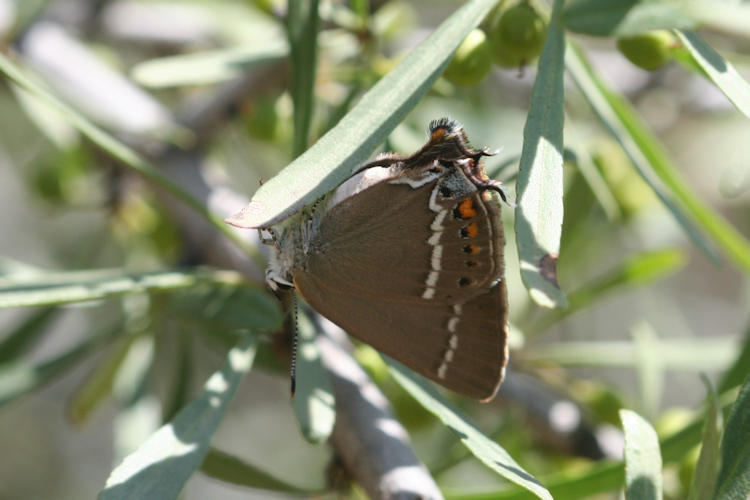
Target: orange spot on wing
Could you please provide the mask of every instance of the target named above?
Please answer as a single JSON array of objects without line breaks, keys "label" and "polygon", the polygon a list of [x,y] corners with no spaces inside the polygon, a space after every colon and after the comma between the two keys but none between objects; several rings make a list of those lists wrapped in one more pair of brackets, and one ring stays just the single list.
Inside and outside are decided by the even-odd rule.
[{"label": "orange spot on wing", "polygon": [[474,255],[479,253],[479,248],[477,245],[473,244],[469,244],[464,247],[464,252]]},{"label": "orange spot on wing", "polygon": [[474,206],[472,199],[466,199],[459,204],[458,208],[462,218],[465,219],[472,218],[476,216],[477,212]]},{"label": "orange spot on wing", "polygon": [[472,223],[463,228],[463,232],[467,237],[472,238],[476,237],[479,233],[479,228],[477,224],[476,223]]}]

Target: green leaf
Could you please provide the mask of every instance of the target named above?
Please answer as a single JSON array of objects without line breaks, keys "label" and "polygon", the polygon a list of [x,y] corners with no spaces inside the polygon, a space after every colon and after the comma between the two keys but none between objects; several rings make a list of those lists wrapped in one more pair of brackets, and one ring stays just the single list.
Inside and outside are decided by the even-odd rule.
[{"label": "green leaf", "polygon": [[647,414],[652,417],[656,417],[662,399],[664,384],[664,353],[661,347],[659,338],[649,323],[641,322],[633,328],[632,333],[634,341],[636,360],[636,370],[643,404]]},{"label": "green leaf", "polygon": [[666,248],[658,250],[643,252],[630,257],[620,265],[607,271],[600,276],[586,283],[568,295],[569,307],[563,310],[550,311],[539,319],[529,330],[536,332],[544,330],[556,322],[603,299],[609,294],[650,284],[673,274],[684,267],[686,260],[685,253],[679,249]]},{"label": "green leaf", "polygon": [[695,62],[734,105],[742,113],[750,119],[750,84],[738,74],[732,64],[727,61],[707,44],[694,32],[683,32],[679,30],[674,31]]},{"label": "green leaf", "polygon": [[3,337],[0,341],[0,365],[11,361],[19,357],[38,341],[39,337],[44,334],[48,325],[55,319],[60,311],[58,308],[41,308],[33,312],[19,325]]},{"label": "green leaf", "polygon": [[[248,328],[263,331],[275,330],[281,326],[282,316],[278,301],[263,289],[242,283],[203,282],[174,295],[173,305],[175,312],[182,321],[189,321],[212,333],[230,333]],[[231,345],[235,342],[233,338]]]},{"label": "green leaf", "polygon": [[0,406],[28,393],[55,379],[63,372],[78,365],[79,362],[121,331],[121,325],[116,325],[116,327],[100,331],[94,334],[50,360],[35,364],[24,362],[13,362],[0,365]]},{"label": "green leaf", "polygon": [[625,36],[658,29],[681,28],[692,28],[697,26],[697,21],[691,13],[685,0],[574,0],[567,3],[563,17],[565,26],[568,30],[598,36]]},{"label": "green leaf", "polygon": [[143,85],[154,88],[160,88],[176,86],[213,84],[236,78],[260,65],[279,60],[287,56],[289,51],[287,42],[282,38],[271,37],[261,43],[256,42],[226,49],[152,59],[135,65],[131,73],[134,80]]},{"label": "green leaf", "polygon": [[566,307],[567,301],[557,282],[557,261],[559,254],[561,229],[563,220],[563,110],[564,88],[563,84],[565,44],[564,33],[560,21],[562,1],[556,0],[550,20],[546,42],[538,66],[538,73],[532,90],[531,105],[524,129],[524,139],[516,188],[518,200],[515,215],[515,227],[521,270],[521,277],[533,300],[544,307]]},{"label": "green leaf", "polygon": [[[566,63],[569,73],[597,115],[619,143],[640,175],[649,185],[696,245],[708,256],[717,261],[716,252],[703,234],[688,217],[686,211],[691,215],[724,246],[729,249],[741,259],[750,259],[750,250],[742,250],[744,243],[740,235],[718,216],[714,214],[697,199],[680,177],[660,143],[651,133],[626,100],[608,89],[587,62],[582,52],[572,44],[567,54]],[[743,251],[748,251],[745,257]]]},{"label": "green leaf", "polygon": [[[548,482],[544,482],[555,500],[579,500],[592,494],[614,490],[620,487],[624,480],[624,471],[621,463],[605,463],[593,467],[584,474],[578,472],[574,475],[568,474],[559,474]],[[525,489],[506,490],[452,495],[445,495],[452,500],[527,500],[535,497]]]},{"label": "green leaf", "polygon": [[235,456],[215,448],[210,447],[200,467],[202,473],[212,478],[236,485],[279,492],[305,492],[305,491],[279,479]]},{"label": "green leaf", "polygon": [[[566,366],[580,366],[635,367],[639,361],[636,345],[628,341],[569,341],[565,342],[552,342],[529,349],[524,353],[525,359],[549,362]],[[697,371],[720,370],[735,358],[738,348],[737,338],[731,337],[690,338],[661,338],[655,348],[660,351],[660,362],[667,369],[693,372]]]},{"label": "green leaf", "polygon": [[440,75],[458,46],[473,28],[475,28],[498,0],[472,0],[461,7],[435,30],[429,37],[402,59],[398,66],[377,83],[338,124],[281,172],[260,187],[247,208],[226,220],[233,225],[250,228],[267,227],[294,213],[339,185],[353,169],[362,163],[421,99]]},{"label": "green leaf", "polygon": [[169,423],[163,426],[113,470],[98,498],[102,500],[112,500],[127,499],[160,500],[177,498],[185,483],[200,466],[208,450],[210,442],[242,378],[251,369],[256,347],[255,334],[247,334],[228,354],[224,365],[208,379],[201,394],[187,406]]},{"label": "green leaf", "polygon": [[287,31],[290,49],[290,92],[294,106],[294,132],[292,148],[292,155],[295,159],[307,149],[310,129],[314,107],[314,89],[318,46],[317,42],[318,24],[318,0],[290,0],[288,4],[287,19]]},{"label": "green leaf", "polygon": [[[175,344],[167,347],[176,351],[172,357],[171,372],[168,393],[163,404],[162,415],[162,423],[172,420],[175,416],[189,401],[191,384],[194,370],[191,347],[192,336],[183,331],[175,332],[174,339]],[[165,352],[164,339],[165,335],[161,334],[157,339],[162,341],[157,344],[158,351],[156,355],[158,360],[168,356],[162,356]]]},{"label": "green leaf", "polygon": [[[113,428],[114,454],[113,463],[117,463],[132,453],[157,430],[162,423],[161,414],[162,406],[157,397],[150,389],[149,384],[154,368],[155,358],[154,354],[155,339],[153,333],[146,332],[143,334],[137,335],[117,369],[112,384],[112,394],[117,410]],[[132,327],[139,318],[147,319],[142,314],[136,313],[128,317],[127,325]]]},{"label": "green leaf", "polygon": [[0,308],[67,304],[108,298],[133,293],[189,287],[194,285],[197,281],[195,274],[176,272],[133,274],[125,274],[120,271],[100,271],[59,273],[54,276],[46,275],[42,278],[28,281],[16,282],[0,281]]},{"label": "green leaf", "polygon": [[105,398],[111,394],[116,376],[137,337],[133,335],[122,339],[116,343],[108,354],[89,375],[78,389],[71,396],[66,411],[68,418],[73,424],[79,425],[86,421],[91,414]]},{"label": "green leaf", "polygon": [[333,429],[336,417],[334,396],[329,375],[323,363],[315,342],[316,329],[309,317],[305,314],[298,315],[299,343],[297,357],[297,370],[301,376],[296,379],[296,392],[293,398],[292,403],[303,437],[313,443],[319,443],[327,440]]},{"label": "green leaf", "polygon": [[100,148],[116,159],[134,170],[148,180],[174,196],[202,216],[222,233],[255,258],[259,259],[257,250],[250,247],[217,217],[210,213],[205,205],[160,172],[157,167],[144,159],[134,150],[107,133],[38,84],[4,54],[0,52],[0,72],[4,73],[6,77],[43,104],[59,112],[61,117]]},{"label": "green leaf", "polygon": [[[605,180],[586,147],[570,146],[575,155],[575,163],[581,175],[588,185],[591,191],[607,217],[608,221],[614,221],[620,218],[622,214],[616,198],[611,189]],[[568,300],[572,308],[572,298],[568,295]]]},{"label": "green leaf", "polygon": [[707,409],[700,452],[691,484],[687,500],[698,500],[710,498],[714,492],[719,469],[720,449],[720,441],[722,429],[722,415],[719,410],[719,404],[718,397],[707,377],[702,374],[701,378],[707,389]]},{"label": "green leaf", "polygon": [[750,491],[750,375],[745,380],[727,420],[726,428],[721,443],[721,466],[718,477],[715,498],[722,500],[726,499],[737,500],[745,500]]},{"label": "green leaf", "polygon": [[506,479],[521,486],[538,497],[544,499],[552,499],[550,493],[533,477],[521,468],[502,447],[484,435],[468,418],[450,405],[421,377],[399,363],[385,356],[384,357],[389,366],[389,371],[397,382],[426,409],[437,417],[458,436],[471,453],[488,467]]},{"label": "green leaf", "polygon": [[750,326],[748,326],[743,339],[741,348],[734,351],[734,361],[724,374],[718,387],[719,392],[723,393],[741,384],[750,373]]},{"label": "green leaf", "polygon": [[620,414],[625,435],[625,446],[626,500],[657,500],[662,498],[662,478],[661,474],[662,462],[657,434],[649,423],[637,414],[629,410],[621,410]]},{"label": "green leaf", "polygon": [[48,272],[30,278],[12,279],[0,279],[0,308],[51,305],[63,304],[103,299],[128,294],[172,290],[192,287],[204,281],[233,284],[241,283],[243,278],[239,273],[228,271],[192,271],[186,272],[176,271],[137,273],[127,273],[118,269],[59,272]]}]

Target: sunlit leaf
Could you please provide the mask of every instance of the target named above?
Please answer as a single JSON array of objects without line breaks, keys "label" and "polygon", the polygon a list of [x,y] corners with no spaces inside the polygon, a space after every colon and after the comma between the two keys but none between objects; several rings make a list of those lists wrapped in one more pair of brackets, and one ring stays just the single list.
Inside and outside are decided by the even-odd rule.
[{"label": "sunlit leaf", "polygon": [[255,352],[256,342],[255,334],[247,334],[228,354],[224,365],[208,379],[201,394],[187,406],[171,421],[162,427],[113,470],[98,498],[102,500],[138,499],[172,499],[177,497],[191,475],[199,468],[207,453],[214,433],[236,391],[241,379],[251,368]]},{"label": "sunlit leaf", "polygon": [[398,383],[416,399],[423,407],[436,416],[450,429],[457,434],[464,444],[480,461],[506,479],[521,486],[538,497],[544,499],[552,499],[552,497],[542,484],[525,471],[500,445],[487,437],[464,415],[450,405],[421,377],[399,363],[386,357],[391,373]]},{"label": "sunlit leaf", "polygon": [[662,462],[657,435],[649,423],[637,414],[629,410],[621,410],[620,414],[625,436],[625,446],[626,500],[658,500],[662,498]]},{"label": "sunlit leaf", "polygon": [[563,216],[563,130],[564,114],[563,110],[564,88],[563,84],[565,44],[564,33],[560,21],[562,1],[556,0],[548,28],[547,39],[538,64],[538,73],[532,90],[531,105],[524,130],[524,139],[518,178],[516,182],[517,200],[515,227],[521,270],[521,277],[533,300],[544,307],[565,307],[568,302],[557,281],[557,265]]},{"label": "sunlit leaf", "polygon": [[736,107],[742,113],[750,119],[750,83],[740,76],[732,64],[727,61],[707,44],[694,32],[675,30],[676,34],[699,66],[705,73]]}]

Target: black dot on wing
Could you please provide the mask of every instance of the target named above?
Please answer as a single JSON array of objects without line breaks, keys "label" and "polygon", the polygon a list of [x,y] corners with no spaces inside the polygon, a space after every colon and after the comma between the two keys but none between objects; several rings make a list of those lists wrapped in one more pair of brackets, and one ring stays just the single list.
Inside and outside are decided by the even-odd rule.
[{"label": "black dot on wing", "polygon": [[461,277],[458,281],[459,286],[465,287],[471,284],[471,280],[469,278],[465,277]]},{"label": "black dot on wing", "polygon": [[440,195],[444,198],[448,198],[452,195],[452,191],[447,187],[442,185],[439,189],[439,191]]}]

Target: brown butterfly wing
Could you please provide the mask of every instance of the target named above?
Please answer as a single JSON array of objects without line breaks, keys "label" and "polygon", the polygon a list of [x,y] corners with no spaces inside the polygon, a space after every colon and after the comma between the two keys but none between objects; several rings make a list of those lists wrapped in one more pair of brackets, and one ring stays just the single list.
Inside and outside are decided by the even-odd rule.
[{"label": "brown butterfly wing", "polygon": [[501,281],[503,269],[502,253],[503,237],[499,202],[476,190],[456,196],[450,189],[444,190],[444,176],[414,187],[406,183],[380,182],[344,200],[323,215],[303,267],[294,271],[294,282],[301,295],[317,310],[353,335],[431,379],[466,396],[482,399],[492,398],[500,382],[507,357],[506,348],[507,309],[505,284]]},{"label": "brown butterfly wing", "polygon": [[295,286],[310,305],[352,335],[404,364],[426,377],[465,396],[483,400],[492,399],[502,379],[507,358],[507,316],[506,289],[502,282],[465,303],[458,305],[394,301],[385,299],[377,300],[343,293],[312,274],[298,273],[295,277]]},{"label": "brown butterfly wing", "polygon": [[487,193],[473,192],[459,199],[437,197],[431,204],[431,195],[440,188],[439,178],[416,189],[406,184],[393,184],[383,181],[343,201],[324,214],[311,245],[312,250],[306,258],[306,272],[326,276],[326,282],[340,291],[364,297],[388,298],[410,302],[456,303],[466,301],[477,294],[484,293],[491,284],[503,276],[503,262],[502,258],[503,232],[499,203]]}]

